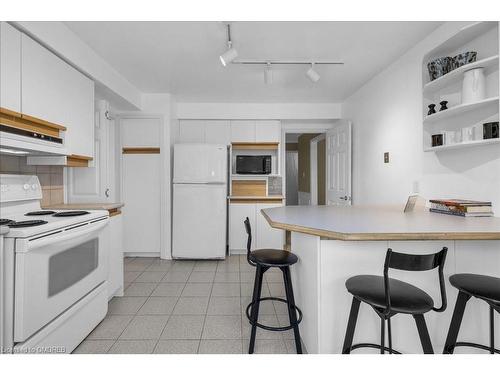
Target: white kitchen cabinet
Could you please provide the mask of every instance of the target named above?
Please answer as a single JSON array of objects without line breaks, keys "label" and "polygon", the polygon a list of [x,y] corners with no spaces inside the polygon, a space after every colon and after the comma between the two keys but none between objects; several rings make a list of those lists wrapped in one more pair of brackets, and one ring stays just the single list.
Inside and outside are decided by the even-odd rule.
[{"label": "white kitchen cabinet", "polygon": [[205,143],[212,144],[218,144],[229,145],[231,142],[231,137],[230,122],[226,120],[210,120],[205,122]]},{"label": "white kitchen cabinet", "polygon": [[179,131],[179,135],[180,143],[205,143],[205,121],[201,120],[181,120],[179,123],[180,128]]},{"label": "white kitchen cabinet", "polygon": [[69,102],[66,83],[70,78],[70,66],[56,56],[51,52],[26,35],[22,33],[22,51],[21,60],[22,82],[22,101],[21,105],[23,114],[35,117],[46,121],[65,126],[68,119],[66,108]]},{"label": "white kitchen cabinet", "polygon": [[256,138],[255,129],[255,121],[251,120],[235,120],[231,122],[231,142],[255,142]]},{"label": "white kitchen cabinet", "polygon": [[69,154],[93,157],[95,152],[94,127],[94,82],[82,74],[72,69],[71,74],[68,75],[66,95],[68,96],[67,107],[63,109],[67,112],[67,121],[63,125],[67,127],[65,139],[65,144]]},{"label": "white kitchen cabinet", "polygon": [[160,147],[160,124],[157,118],[125,118],[120,120],[121,138],[122,147]]},{"label": "white kitchen cabinet", "polygon": [[21,113],[67,127],[65,135],[65,145],[68,154],[93,157],[94,151],[94,82],[88,78],[25,34],[22,34],[21,63]]},{"label": "white kitchen cabinet", "polygon": [[229,145],[231,141],[230,128],[230,122],[223,120],[181,120],[179,123],[179,139],[178,143],[196,143],[219,144]]},{"label": "white kitchen cabinet", "polygon": [[160,175],[159,171],[161,166],[160,154],[122,154],[122,199],[125,204],[123,209],[124,221],[124,253],[155,253],[158,257],[160,252],[161,214]]},{"label": "white kitchen cabinet", "polygon": [[259,143],[262,142],[280,142],[281,138],[281,125],[279,120],[263,120],[255,122],[255,142]]},{"label": "white kitchen cabinet", "polygon": [[255,221],[256,235],[257,233],[255,248],[261,248],[282,249],[284,241],[284,234],[283,230],[275,229],[271,227],[261,212],[261,209],[273,208],[282,206],[282,203],[276,204],[277,203],[271,204],[257,203],[255,206]]},{"label": "white kitchen cabinet", "polygon": [[21,111],[21,32],[16,29],[5,22],[0,22],[0,107],[20,113]]},{"label": "white kitchen cabinet", "polygon": [[[247,250],[247,236],[244,224],[244,220],[248,217],[252,228],[252,231],[255,232],[255,204],[237,203],[231,203],[229,207],[229,249],[240,253]],[[252,233],[253,236],[252,249],[255,248],[255,233]]]},{"label": "white kitchen cabinet", "polygon": [[108,234],[108,272],[107,284],[108,290],[108,299],[110,299],[114,296],[123,296],[124,281],[123,262],[123,228],[122,215],[118,214],[110,217],[109,223],[107,228]]},{"label": "white kitchen cabinet", "polygon": [[230,203],[229,214],[229,247],[231,252],[238,253],[242,253],[246,251],[247,237],[243,221],[248,217],[252,228],[252,250],[257,249],[265,248],[282,249],[284,241],[284,231],[275,229],[270,226],[259,210],[263,209],[283,206],[281,203]]}]

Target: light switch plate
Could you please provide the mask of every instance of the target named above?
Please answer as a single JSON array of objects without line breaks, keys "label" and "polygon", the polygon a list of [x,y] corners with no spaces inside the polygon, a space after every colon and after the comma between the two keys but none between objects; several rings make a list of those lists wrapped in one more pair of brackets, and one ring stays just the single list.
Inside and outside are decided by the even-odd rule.
[{"label": "light switch plate", "polygon": [[384,152],[384,163],[389,163],[389,152]]}]

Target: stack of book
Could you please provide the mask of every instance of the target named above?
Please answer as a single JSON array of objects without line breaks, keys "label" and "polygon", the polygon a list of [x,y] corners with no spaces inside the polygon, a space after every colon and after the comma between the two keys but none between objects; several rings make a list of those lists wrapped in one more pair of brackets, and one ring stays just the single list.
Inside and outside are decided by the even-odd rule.
[{"label": "stack of book", "polygon": [[486,217],[493,216],[492,207],[491,202],[478,201],[454,199],[440,200],[430,200],[430,211],[437,213],[467,217]]}]

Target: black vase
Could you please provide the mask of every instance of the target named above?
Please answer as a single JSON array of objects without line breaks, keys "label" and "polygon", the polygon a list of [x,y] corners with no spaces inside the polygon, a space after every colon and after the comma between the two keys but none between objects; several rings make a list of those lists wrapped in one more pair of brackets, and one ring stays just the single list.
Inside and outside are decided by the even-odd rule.
[{"label": "black vase", "polygon": [[430,115],[435,114],[433,113],[437,113],[436,112],[435,108],[436,104],[431,104],[429,105],[428,106],[429,110],[427,114]]},{"label": "black vase", "polygon": [[440,110],[441,111],[448,109],[447,105],[448,101],[444,100],[446,101],[441,101],[439,104],[441,105]]}]

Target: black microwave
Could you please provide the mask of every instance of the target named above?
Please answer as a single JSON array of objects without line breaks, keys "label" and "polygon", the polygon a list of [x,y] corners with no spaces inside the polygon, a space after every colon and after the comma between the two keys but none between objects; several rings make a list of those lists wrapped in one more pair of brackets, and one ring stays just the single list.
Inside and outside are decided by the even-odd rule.
[{"label": "black microwave", "polygon": [[236,174],[271,174],[272,167],[271,164],[271,155],[236,155]]}]

